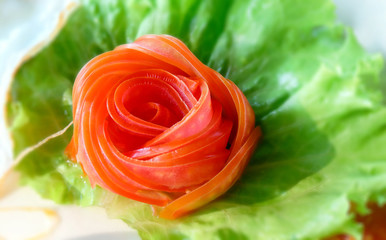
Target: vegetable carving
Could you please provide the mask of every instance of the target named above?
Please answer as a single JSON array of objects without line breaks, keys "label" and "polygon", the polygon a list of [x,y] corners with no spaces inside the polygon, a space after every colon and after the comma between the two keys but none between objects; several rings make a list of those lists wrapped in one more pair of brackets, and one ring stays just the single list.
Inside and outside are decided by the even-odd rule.
[{"label": "vegetable carving", "polygon": [[119,46],[112,51],[99,55],[86,64],[77,76],[73,89],[73,103],[74,131],[72,140],[67,149],[68,155],[80,163],[93,186],[98,185],[123,196],[139,201],[162,207],[159,213],[160,217],[172,219],[182,216],[200,207],[225,193],[240,176],[256,146],[261,133],[259,127],[255,127],[254,112],[240,89],[233,83],[199,61],[181,41],[173,37],[165,35],[146,35],[129,44]]}]

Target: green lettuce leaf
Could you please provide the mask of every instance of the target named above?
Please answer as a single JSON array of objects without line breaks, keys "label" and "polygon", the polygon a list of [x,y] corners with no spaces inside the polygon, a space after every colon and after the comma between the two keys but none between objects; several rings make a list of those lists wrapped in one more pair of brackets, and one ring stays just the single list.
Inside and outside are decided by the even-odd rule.
[{"label": "green lettuce leaf", "polygon": [[150,206],[121,197],[100,188],[91,188],[79,165],[71,162],[62,154],[71,137],[71,131],[37,149],[26,157],[18,166],[24,184],[34,187],[42,196],[53,199],[59,203],[75,203],[83,206],[96,205],[105,207],[112,217],[120,218],[136,229],[143,239],[319,239],[332,234],[345,232],[360,237],[362,227],[353,220],[353,214],[349,213],[351,202],[355,203],[359,212],[367,214],[365,204],[370,200],[383,204],[386,199],[386,132],[385,124],[386,112],[380,78],[383,62],[381,57],[368,55],[357,42],[351,30],[335,22],[334,7],[330,1],[320,0],[302,1],[298,0],[246,1],[222,0],[166,0],[130,1],[118,0],[94,1],[83,1],[53,42],[20,68],[13,82],[7,107],[9,127],[14,139],[16,154],[66,126],[71,120],[71,88],[77,72],[91,58],[120,44],[131,42],[145,33],[170,34],[183,40],[199,59],[236,83],[244,92],[254,109],[258,125],[262,126],[264,138],[242,177],[228,193],[190,216],[172,221],[164,220],[153,216]]}]

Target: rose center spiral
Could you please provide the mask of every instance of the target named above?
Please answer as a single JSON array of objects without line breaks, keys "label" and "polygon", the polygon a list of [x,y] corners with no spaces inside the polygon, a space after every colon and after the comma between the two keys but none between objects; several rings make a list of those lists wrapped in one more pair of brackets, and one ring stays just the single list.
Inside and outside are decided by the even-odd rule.
[{"label": "rose center spiral", "polygon": [[156,124],[161,126],[168,127],[179,121],[186,115],[189,110],[187,106],[186,106],[176,90],[165,81],[158,79],[153,79],[135,78],[122,82],[117,88],[115,92],[115,103],[117,108],[122,114],[126,116],[130,114],[135,117],[150,123]]},{"label": "rose center spiral", "polygon": [[[107,99],[107,108],[109,115],[110,135],[119,142],[125,142],[129,139],[135,139],[143,144],[159,135],[183,119],[198,101],[191,91],[198,87],[192,88],[194,81],[183,77],[181,78],[161,70],[150,70],[145,72],[139,72],[122,81],[113,88],[110,92]],[[195,89],[195,94],[199,97]]]}]

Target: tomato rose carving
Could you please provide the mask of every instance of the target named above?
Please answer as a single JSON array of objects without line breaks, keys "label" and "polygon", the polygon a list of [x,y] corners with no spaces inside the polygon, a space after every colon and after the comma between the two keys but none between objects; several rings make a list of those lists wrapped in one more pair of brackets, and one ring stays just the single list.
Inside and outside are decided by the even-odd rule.
[{"label": "tomato rose carving", "polygon": [[99,55],[85,65],[76,78],[73,89],[73,101],[74,131],[72,140],[66,150],[70,157],[80,163],[93,186],[97,185],[131,199],[162,207],[159,213],[160,217],[173,219],[186,214],[213,200],[227,191],[240,176],[255,148],[260,135],[260,129],[255,127],[254,112],[242,92],[233,83],[200,62],[180,40],[166,35],[146,35],[129,44],[119,46],[112,51]]}]

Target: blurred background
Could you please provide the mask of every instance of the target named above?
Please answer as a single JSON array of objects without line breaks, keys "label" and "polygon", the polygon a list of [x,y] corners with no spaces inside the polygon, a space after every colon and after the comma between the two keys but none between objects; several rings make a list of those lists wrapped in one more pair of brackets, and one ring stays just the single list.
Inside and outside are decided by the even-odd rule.
[{"label": "blurred background", "polygon": [[378,52],[382,53],[385,58],[386,56],[386,0],[334,0],[337,7],[336,9],[338,20],[346,25],[351,26],[362,45],[369,51],[374,53]]}]

